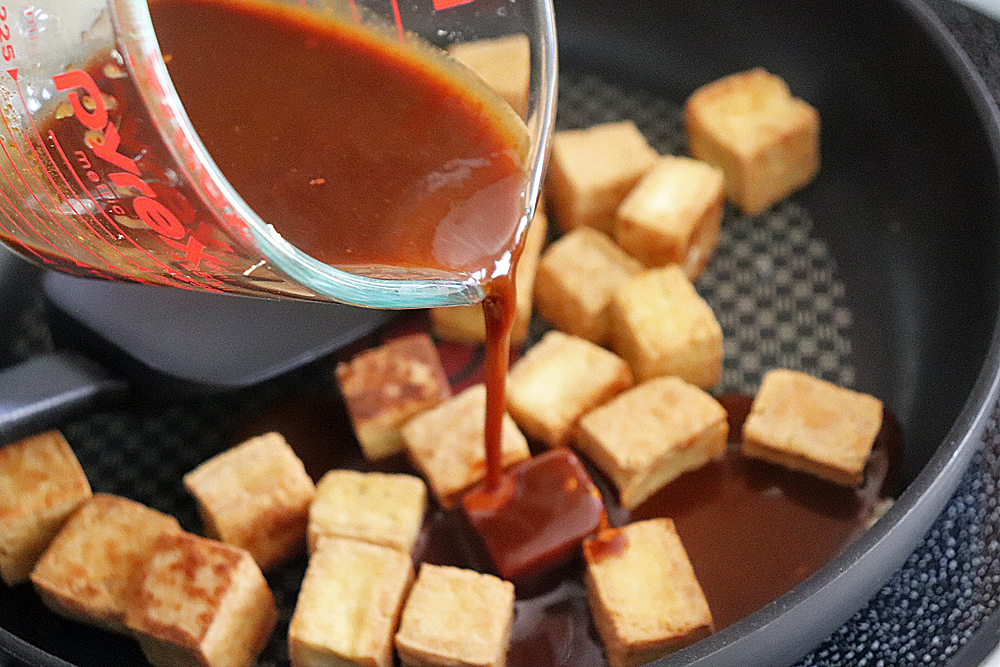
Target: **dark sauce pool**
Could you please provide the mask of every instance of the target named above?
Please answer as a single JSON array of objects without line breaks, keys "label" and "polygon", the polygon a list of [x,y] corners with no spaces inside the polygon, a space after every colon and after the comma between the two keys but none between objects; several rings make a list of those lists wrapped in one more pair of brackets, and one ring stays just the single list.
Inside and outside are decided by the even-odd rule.
[{"label": "dark sauce pool", "polygon": [[[584,459],[594,481],[603,494],[610,525],[617,526],[633,520],[665,516],[673,519],[705,593],[718,630],[737,622],[796,586],[831,559],[864,531],[881,499],[894,494],[892,469],[899,453],[899,433],[891,414],[887,415],[867,466],[864,486],[856,489],[843,488],[808,475],[741,456],[736,443],[752,398],[739,392],[718,396],[730,415],[731,448],[723,458],[682,476],[631,512],[622,508],[610,482]],[[604,667],[603,649],[590,617],[583,578],[583,562],[579,555],[542,578],[518,587],[514,626],[507,664],[511,667],[547,666]],[[232,444],[270,429],[283,433],[316,480],[329,469],[341,467],[417,474],[401,454],[374,465],[364,460],[354,438],[348,418],[336,388],[324,387],[281,398],[259,410],[231,435]],[[432,503],[414,551],[414,563],[425,562],[492,571],[488,555],[458,509],[445,510]],[[465,348],[445,344],[440,347],[445,365],[458,389],[479,380],[475,353]],[[533,445],[534,454],[544,450]]]}]

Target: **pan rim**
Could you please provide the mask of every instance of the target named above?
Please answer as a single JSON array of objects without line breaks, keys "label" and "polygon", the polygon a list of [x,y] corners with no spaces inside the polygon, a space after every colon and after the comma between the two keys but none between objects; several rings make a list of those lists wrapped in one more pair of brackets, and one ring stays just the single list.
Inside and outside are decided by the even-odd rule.
[{"label": "pan rim", "polygon": [[[837,629],[867,602],[916,548],[948,502],[981,444],[983,432],[1000,395],[1000,316],[993,323],[991,340],[975,382],[949,431],[925,465],[888,510],[872,527],[823,567],[787,593],[747,617],[693,645],[652,663],[657,667],[707,667],[711,665],[739,664],[745,667],[773,667],[795,663]],[[950,70],[960,81],[987,137],[996,170],[1000,174],[1000,108],[972,60],[926,0],[894,0],[896,4],[913,17],[944,58]],[[765,641],[773,648],[771,628],[783,623],[785,636],[796,636],[796,645],[783,648],[776,663],[773,650],[762,663],[759,648]],[[830,607],[846,609],[842,614],[828,615]],[[864,596],[855,595],[860,587],[869,592]],[[830,603],[834,596],[841,604]]]}]

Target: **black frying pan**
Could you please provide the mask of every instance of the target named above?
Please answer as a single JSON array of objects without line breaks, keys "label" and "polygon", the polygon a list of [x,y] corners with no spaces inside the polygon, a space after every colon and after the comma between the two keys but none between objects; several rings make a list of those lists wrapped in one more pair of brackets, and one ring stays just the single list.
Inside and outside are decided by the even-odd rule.
[{"label": "black frying pan", "polygon": [[[811,332],[832,346],[832,366],[791,346],[792,360],[881,398],[901,422],[904,438],[902,476],[905,488],[888,514],[832,562],[786,596],[711,637],[656,664],[662,665],[780,665],[794,662],[831,633],[874,594],[913,549],[943,507],[973,455],[997,393],[998,352],[996,339],[1000,274],[1000,122],[995,108],[965,59],[930,11],[918,1],[816,0],[627,1],[559,0],[556,5],[562,75],[559,120],[561,128],[632,116],[660,150],[683,151],[675,117],[678,106],[695,87],[724,74],[760,65],[784,76],[795,93],[818,107],[823,120],[823,167],[817,181],[761,220],[746,220],[729,210],[726,236],[704,287],[735,338],[752,329],[744,350],[727,349],[725,388],[747,389],[763,366],[784,360],[773,339],[780,334],[755,317],[776,304],[728,305],[726,280],[755,283],[781,260],[815,253],[816,272],[800,276],[831,299],[786,300],[777,309],[831,312],[833,325]],[[126,411],[97,414],[66,426],[86,465],[107,475],[103,484],[176,513],[188,526],[196,522],[190,502],[159,487],[221,444],[227,420],[256,395],[248,393],[168,407],[168,415]],[[31,663],[90,665],[142,664],[133,643],[49,616],[25,589],[0,590],[0,645]],[[151,457],[159,464],[154,484],[112,468],[133,453]],[[294,567],[271,576],[280,604],[290,611],[298,574]],[[261,665],[283,664],[280,635],[262,656]],[[772,224],[786,224],[770,245],[757,243]],[[159,447],[182,457],[166,465],[154,455]],[[183,437],[163,433],[163,423],[180,428]],[[729,307],[743,317],[726,318]]]}]

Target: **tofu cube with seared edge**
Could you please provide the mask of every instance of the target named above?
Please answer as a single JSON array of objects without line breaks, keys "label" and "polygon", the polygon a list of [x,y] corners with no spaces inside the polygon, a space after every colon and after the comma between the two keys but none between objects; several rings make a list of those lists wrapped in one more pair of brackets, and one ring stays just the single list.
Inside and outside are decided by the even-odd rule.
[{"label": "tofu cube with seared edge", "polygon": [[514,585],[492,575],[461,568],[423,563],[404,606],[398,631],[395,636],[395,645],[402,665],[410,667],[502,667],[505,663],[514,613]]},{"label": "tofu cube with seared edge", "polygon": [[392,664],[394,635],[404,601],[414,577],[410,555],[398,550],[357,540],[337,537],[325,537],[320,539],[310,558],[288,632],[289,653],[292,667],[342,667],[348,665],[364,665],[374,667],[388,667]]},{"label": "tofu cube with seared edge", "polygon": [[278,613],[266,581],[251,554],[244,549],[190,533],[163,534],[156,542],[139,583],[130,597],[125,622],[137,639],[146,658],[157,667],[251,667],[266,644],[277,621]]},{"label": "tofu cube with seared edge", "polygon": [[71,447],[60,432],[52,430],[0,447],[0,577],[9,586],[26,581],[38,560],[72,512],[92,495],[91,487],[81,466]]},{"label": "tofu cube with seared edge", "polygon": [[126,610],[132,591],[139,581],[156,542],[162,534],[181,533],[181,527],[175,518],[124,497],[98,493],[80,505],[53,540],[31,573],[31,580],[42,601],[55,612],[72,619],[124,634],[130,632],[125,624]]},{"label": "tofu cube with seared edge", "polygon": [[364,472],[346,469],[328,471],[318,482],[315,494],[309,510],[308,540],[311,554],[323,538],[333,536],[356,539],[396,549],[405,553],[411,552],[420,531],[427,506],[427,491],[425,482],[417,476],[400,473]]},{"label": "tofu cube with seared edge", "polygon": [[411,416],[438,404],[451,396],[451,390],[436,347],[426,333],[416,333],[392,339],[376,347],[368,349],[337,365],[336,376],[357,438],[366,459],[374,462],[404,451],[400,428]]},{"label": "tofu cube with seared edge", "polygon": [[775,369],[766,373],[743,427],[742,452],[746,455],[762,459],[793,469],[803,471],[845,486],[857,486],[863,482],[865,464],[881,428],[883,416],[883,405],[876,397],[841,387],[801,372],[785,369]]},{"label": "tofu cube with seared edge", "polygon": [[725,174],[726,197],[748,215],[757,215],[812,181],[820,168],[820,120],[818,111],[803,100],[793,96],[787,83],[780,77],[759,67],[748,71],[732,74],[705,85],[689,96],[685,108],[685,122],[689,151],[692,156],[719,167]]},{"label": "tofu cube with seared edge", "polygon": [[705,391],[675,376],[666,376],[652,379],[629,390],[583,416],[578,425],[574,445],[608,476],[618,489],[622,505],[628,509],[634,509],[664,486],[685,472],[698,468],[725,452],[729,428],[726,411],[719,402]]},{"label": "tofu cube with seared edge", "polygon": [[632,188],[654,165],[658,155],[631,120],[598,124],[584,129],[572,129],[556,132],[553,137],[545,193],[552,213],[560,229],[566,232],[581,226],[589,226],[607,233],[611,232],[618,207]]},{"label": "tofu cube with seared edge", "polygon": [[589,605],[611,667],[635,667],[654,660],[706,637],[714,631],[712,615],[688,556],[671,520],[663,518],[636,522],[620,528],[611,528],[584,542],[587,586]]},{"label": "tofu cube with seared edge", "polygon": [[302,462],[282,436],[274,431],[249,439],[209,459],[185,475],[183,481],[185,488],[196,498],[207,535],[249,551],[263,571],[304,551],[305,551],[309,508],[315,488]]}]

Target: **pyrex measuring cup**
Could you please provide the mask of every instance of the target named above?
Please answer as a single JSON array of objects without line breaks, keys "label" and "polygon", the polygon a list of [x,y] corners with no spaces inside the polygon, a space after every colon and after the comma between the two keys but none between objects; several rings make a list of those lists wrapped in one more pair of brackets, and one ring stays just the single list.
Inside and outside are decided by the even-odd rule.
[{"label": "pyrex measuring cup", "polygon": [[[43,3],[9,2],[0,7],[0,89],[3,124],[0,131],[0,240],[41,265],[76,275],[242,294],[329,300],[372,307],[403,308],[469,303],[483,299],[479,275],[373,274],[326,265],[292,245],[251,209],[221,173],[191,124],[174,89],[155,36],[146,0],[49,0]],[[530,87],[525,118],[529,137],[518,227],[522,234],[534,212],[554,113],[555,55],[553,15],[550,0],[422,0],[404,5],[396,0],[287,0],[306,11],[342,17],[388,34],[403,49],[417,42],[446,48],[455,43],[514,34],[526,35],[530,46]],[[137,136],[136,127],[153,127],[149,142],[125,150],[124,135]],[[124,93],[142,101],[139,106],[118,104]]]}]

